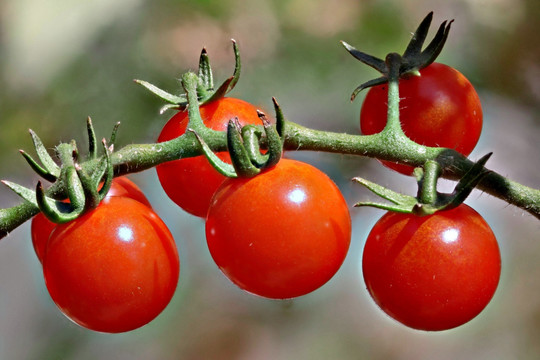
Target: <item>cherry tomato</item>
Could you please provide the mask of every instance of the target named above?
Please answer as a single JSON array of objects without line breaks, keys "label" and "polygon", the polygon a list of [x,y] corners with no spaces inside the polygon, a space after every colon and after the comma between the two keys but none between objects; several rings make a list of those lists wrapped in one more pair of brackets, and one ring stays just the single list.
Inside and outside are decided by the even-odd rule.
[{"label": "cherry tomato", "polygon": [[467,205],[463,204],[456,208],[420,218],[416,215],[388,212],[375,225],[368,236],[363,253],[363,276],[369,292],[380,308],[393,318],[411,328],[433,331],[450,329],[462,325],[477,316],[487,305],[495,293],[500,276],[501,262],[499,248],[495,237],[490,227],[478,213]]},{"label": "cherry tomato", "polygon": [[[422,145],[452,148],[466,156],[471,153],[479,139],[482,127],[482,110],[479,97],[470,82],[458,71],[446,65],[438,63],[434,63],[419,71],[422,76],[413,76],[400,80],[399,86],[400,102],[400,119],[403,130],[410,139]],[[381,132],[386,125],[387,117],[388,89],[386,84],[370,88],[363,103],[360,116],[361,133],[369,135]],[[383,160],[384,165],[406,175],[412,175],[413,167]]]},{"label": "cherry tomato", "polygon": [[[207,213],[211,198],[225,177],[217,172],[208,162],[202,154],[201,156],[177,160],[161,164],[156,167],[157,173],[162,187],[170,199],[183,209],[193,215],[205,218]],[[222,98],[200,106],[201,117],[206,126],[214,130],[225,131],[229,120],[237,118],[242,125],[252,124],[261,125],[261,121],[258,116],[256,107],[242,100],[231,98]],[[164,142],[178,137],[185,133],[188,122],[188,115],[186,110],[178,113],[169,120],[162,130],[157,142]],[[231,163],[228,152],[222,152],[217,155],[224,161]]]},{"label": "cherry tomato", "polygon": [[51,297],[58,307],[69,319],[86,328],[97,331],[114,333],[129,331],[145,325],[161,313],[170,301],[175,291],[179,275],[179,260],[173,237],[161,219],[148,207],[135,200],[124,197],[111,197],[96,208],[68,223],[57,225],[50,237],[43,263],[45,282]]},{"label": "cherry tomato", "polygon": [[206,224],[206,236],[209,250],[216,264],[229,279],[242,289],[254,294],[269,298],[280,299],[297,297],[315,290],[327,282],[339,269],[347,254],[351,233],[351,221],[347,205],[338,188],[324,173],[308,164],[283,158],[277,165],[252,178],[237,178],[225,180],[216,193],[209,208]]},{"label": "cherry tomato", "polygon": [[[41,213],[39,213],[31,220],[31,236],[34,249],[39,260],[42,262],[47,242],[51,233],[57,224],[50,221]],[[151,208],[151,206],[148,200],[138,186],[126,177],[122,176],[113,179],[110,189],[105,199],[119,196],[132,198]]]}]

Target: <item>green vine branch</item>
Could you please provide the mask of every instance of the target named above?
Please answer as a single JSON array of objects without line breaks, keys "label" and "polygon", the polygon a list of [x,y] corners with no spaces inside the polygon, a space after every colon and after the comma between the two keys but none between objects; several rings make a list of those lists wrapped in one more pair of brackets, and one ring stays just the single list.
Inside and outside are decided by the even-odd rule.
[{"label": "green vine branch", "polygon": [[[460,181],[456,187],[456,201],[467,195],[473,187],[518,207],[540,219],[540,190],[525,186],[483,167],[489,155],[484,157],[476,163],[452,149],[423,146],[412,141],[403,133],[399,118],[399,90],[398,83],[400,75],[412,72],[432,62],[444,44],[451,24],[443,23],[433,41],[425,50],[421,50],[431,18],[431,14],[424,19],[403,56],[393,53],[389,54],[384,61],[365,54],[344,43],[348,51],[356,58],[380,71],[383,76],[363,84],[353,93],[375,84],[388,83],[388,110],[386,127],[379,133],[372,135],[354,135],[316,130],[286,120],[278,104],[274,99],[277,121],[275,130],[265,119],[264,114],[258,113],[265,125],[259,128],[236,129],[238,140],[243,143],[243,136],[259,139],[261,145],[272,151],[273,147],[280,149],[269,153],[281,154],[281,144],[284,151],[316,151],[370,157],[416,167],[424,167],[424,173],[434,175],[423,178],[427,185],[435,183],[440,168],[441,177]],[[71,199],[71,205],[75,206],[79,203],[77,212],[96,206],[102,194],[95,193],[97,183],[105,177],[108,183],[115,176],[144,171],[165,162],[221,151],[229,150],[231,137],[225,132],[214,131],[205,126],[200,116],[199,105],[214,100],[215,92],[222,96],[232,89],[238,80],[240,69],[240,61],[237,45],[233,41],[236,63],[234,74],[229,78],[213,93],[213,80],[207,55],[205,50],[201,53],[199,74],[187,73],[181,78],[185,93],[177,97],[143,81],[136,81],[169,102],[165,109],[187,109],[189,121],[187,133],[177,138],[163,143],[129,145],[113,152],[116,126],[109,142],[103,141],[105,154],[97,156],[96,144],[97,140],[90,121],[88,121],[89,155],[85,161],[79,161],[79,155],[75,144],[61,144],[57,147],[63,166],[57,166],[35,133],[31,134],[41,166],[22,150],[21,153],[32,168],[46,180],[53,182],[49,188],[43,189],[39,185],[37,199],[34,191],[8,181],[1,181],[21,196],[25,202],[10,208],[0,209],[0,238],[7,236],[10,232],[48,206],[47,202],[58,205],[58,200]],[[255,169],[245,168],[256,174],[263,166],[271,166],[279,156],[275,155],[272,161],[263,156],[258,158],[254,154],[258,151],[256,144],[248,142],[252,148],[248,160],[255,158]],[[83,183],[85,199],[74,197],[73,185],[66,174],[70,168]],[[436,205],[436,187],[424,193],[423,201]],[[356,177],[355,180],[377,191],[381,186]],[[59,216],[65,219],[65,214],[60,211]],[[426,199],[428,193],[434,196]]]},{"label": "green vine branch", "polygon": [[[387,136],[384,132],[373,135],[355,135],[322,131],[308,128],[286,120],[282,130],[284,150],[295,151],[316,151],[363,156],[398,162],[415,166],[421,166],[428,160],[437,161],[443,168],[442,178],[458,179],[474,166],[473,162],[452,149],[426,147],[413,142]],[[111,155],[115,176],[144,171],[164,162],[201,155],[200,143],[192,132],[188,132],[184,135],[168,142],[153,144],[135,144],[124,147]],[[511,180],[492,171],[482,179],[476,188],[522,209],[540,219],[540,190],[531,188]],[[0,237],[4,237],[20,225],[39,212],[37,206],[25,200],[22,204],[6,209],[0,209]],[[227,146],[226,133],[216,132],[203,135],[205,143],[214,151],[224,151]],[[60,197],[66,184],[59,180],[46,190],[46,196]],[[97,158],[81,164],[83,168],[95,166],[101,159]]]}]

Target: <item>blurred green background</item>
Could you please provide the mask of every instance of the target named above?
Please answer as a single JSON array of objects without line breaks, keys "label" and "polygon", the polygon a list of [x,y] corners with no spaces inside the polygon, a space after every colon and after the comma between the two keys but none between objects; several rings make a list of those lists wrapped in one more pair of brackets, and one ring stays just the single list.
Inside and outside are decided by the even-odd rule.
[{"label": "blurred green background", "polygon": [[[527,185],[539,188],[540,88],[540,37],[536,36],[540,15],[538,0],[413,0],[409,1],[239,0],[115,0],[75,1],[3,0],[0,4],[0,177],[32,187],[37,180],[16,150],[32,150],[28,129],[36,130],[48,148],[73,138],[84,145],[85,119],[91,115],[99,137],[108,137],[115,122],[122,121],[117,145],[154,141],[171,113],[158,114],[161,101],[133,83],[132,78],[144,79],[171,91],[180,91],[178,79],[182,72],[196,69],[199,53],[203,46],[208,49],[218,82],[231,74],[234,64],[230,38],[237,39],[242,53],[243,75],[233,94],[271,111],[271,96],[277,97],[288,119],[315,128],[353,133],[359,132],[358,116],[363,95],[351,104],[348,96],[358,84],[378,75],[352,58],[338,43],[343,40],[366,52],[382,57],[390,51],[403,51],[412,31],[429,11],[435,11],[433,29],[446,19],[455,19],[449,40],[438,61],[456,67],[476,85],[484,107],[484,133],[471,158],[495,151],[489,167]],[[154,169],[131,176],[141,186],[174,235],[180,251],[181,272],[178,290],[170,306],[151,324],[127,334],[110,335],[90,332],[71,323],[56,308],[48,296],[37,259],[32,250],[28,222],[0,242],[0,359],[366,359],[540,359],[540,235],[539,221],[517,209],[477,191],[468,200],[493,226],[503,252],[503,272],[500,286],[491,304],[473,321],[457,329],[439,333],[412,331],[396,323],[377,309],[364,288],[360,267],[361,252],[368,230],[383,212],[373,209],[352,209],[353,235],[351,250],[339,274],[318,291],[299,299],[283,303],[250,296],[231,285],[212,262],[206,248],[203,222],[177,209],[160,188]],[[415,193],[413,180],[382,168],[375,160],[328,154],[294,153],[294,157],[307,161],[328,173],[342,189],[350,205],[372,195],[349,181],[356,174],[403,192]],[[6,189],[0,191],[1,208],[11,206],[20,201]],[[453,185],[443,181],[443,189]]]}]

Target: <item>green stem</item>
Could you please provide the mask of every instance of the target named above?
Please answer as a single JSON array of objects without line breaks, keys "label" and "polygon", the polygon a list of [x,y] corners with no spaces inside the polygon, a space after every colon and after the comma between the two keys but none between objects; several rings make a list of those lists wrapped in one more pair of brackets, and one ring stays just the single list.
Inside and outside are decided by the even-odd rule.
[{"label": "green stem", "polygon": [[[436,160],[444,169],[442,177],[456,180],[475,164],[454,150],[421,146],[413,142],[400,139],[388,139],[383,132],[373,135],[354,135],[314,130],[286,120],[283,127],[284,150],[320,151],[327,152],[371,157],[419,166],[423,165],[428,160]],[[149,144],[129,145],[113,153],[111,158],[116,176],[143,171],[165,162],[200,155],[200,146],[193,134],[189,132],[183,136],[163,143]],[[521,208],[540,219],[540,190],[531,188],[506,178],[492,171],[478,184],[477,189],[483,191]],[[28,201],[14,207],[0,210],[0,238],[4,237],[10,232],[40,211]],[[210,132],[204,135],[204,140],[213,151],[226,151],[226,137],[224,132]],[[62,193],[64,184],[60,182],[48,188],[45,195],[54,197]],[[83,168],[101,159],[98,158],[82,164]],[[389,146],[389,141],[396,142]]]}]

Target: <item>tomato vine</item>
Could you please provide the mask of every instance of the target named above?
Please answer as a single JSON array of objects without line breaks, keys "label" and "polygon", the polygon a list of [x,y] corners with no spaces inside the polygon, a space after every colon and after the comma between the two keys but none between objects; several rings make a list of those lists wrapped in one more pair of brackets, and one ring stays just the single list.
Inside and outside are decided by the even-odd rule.
[{"label": "tomato vine", "polygon": [[[397,80],[389,82],[388,105],[389,103],[387,130],[374,135],[358,135],[323,131],[309,128],[285,119],[282,125],[281,134],[284,151],[317,151],[362,156],[414,166],[421,166],[430,160],[437,161],[443,169],[441,176],[450,179],[458,179],[474,166],[474,162],[452,149],[424,146],[411,141],[402,131],[399,122],[399,92]],[[114,177],[146,170],[166,162],[202,155],[201,147],[197,136],[213,151],[227,151],[226,132],[207,129],[202,123],[199,110],[201,79],[208,85],[208,69],[197,74],[188,72],[180,79],[186,94],[182,98],[190,118],[190,128],[197,129],[197,135],[189,132],[177,138],[162,143],[140,144],[131,144],[110,153],[110,161],[114,170]],[[540,219],[540,190],[529,187],[507,178],[491,170],[475,187],[480,190],[499,198],[528,212]],[[28,200],[11,208],[0,209],[0,237],[4,237],[40,211],[34,202]],[[44,193],[51,197],[61,197],[66,195],[66,180],[60,177]],[[238,79],[239,65],[238,49],[234,45],[237,59],[234,76],[228,79],[218,90],[222,95],[231,89]],[[90,171],[103,161],[105,154],[100,157],[94,156],[78,164],[84,171]],[[442,24],[436,37],[446,37],[449,27]],[[9,181],[2,181],[6,185],[14,187]],[[427,31],[425,22],[420,25]],[[282,109],[276,106],[276,110],[281,113]],[[31,131],[34,140],[38,137]],[[416,40],[415,47],[421,46]],[[409,53],[414,52],[408,47]],[[435,52],[441,52],[438,47]],[[401,65],[400,72],[405,67]],[[386,82],[390,78],[386,75]],[[351,47],[347,45],[349,52]]]},{"label": "tomato vine", "polygon": [[[363,156],[407,164],[414,166],[422,166],[427,160],[434,160],[440,163],[444,169],[442,178],[456,179],[465,174],[475,163],[452,149],[423,146],[413,142],[404,135],[397,135],[395,131],[370,135],[357,135],[316,130],[285,120],[282,134],[284,150],[307,151],[318,151]],[[111,154],[111,161],[116,176],[147,170],[164,162],[201,155],[201,148],[194,134],[189,132],[180,137],[161,143],[127,145]],[[478,189],[499,198],[528,212],[540,219],[540,190],[529,187],[507,178],[495,172],[491,172],[477,185]],[[29,202],[24,202],[16,206],[0,210],[0,236],[4,237],[10,232],[39,212],[37,206]],[[226,132],[209,131],[199,134],[213,151],[226,151]],[[196,99],[195,91],[197,76],[193,73],[186,73],[181,80],[189,98]],[[396,82],[394,84],[397,91],[389,92],[389,108],[398,109],[399,95]],[[63,193],[65,184],[59,180],[46,191],[49,196]],[[196,100],[187,105],[190,118],[200,118],[198,103]],[[94,168],[101,158],[96,158],[80,164],[84,168]],[[399,113],[389,116],[389,122],[393,119],[399,120]]]},{"label": "tomato vine", "polygon": [[[40,181],[33,190],[8,181],[1,181],[25,200],[20,205],[0,210],[0,238],[37,214],[31,230],[36,252],[42,264],[49,293],[60,309],[76,323],[96,331],[121,332],[135,329],[154,319],[167,305],[175,292],[179,274],[179,260],[173,237],[138,188],[120,176],[156,167],[164,191],[183,209],[206,220],[206,241],[215,263],[230,280],[244,290],[267,298],[286,299],[304,295],[324,285],[341,268],[351,241],[351,221],[347,205],[337,186],[325,175],[310,165],[281,157],[284,151],[314,151],[370,157],[401,166],[395,170],[414,174],[419,185],[416,196],[403,195],[360,177],[352,179],[391,203],[359,202],[355,206],[372,206],[389,210],[373,228],[365,247],[363,263],[364,279],[373,298],[386,313],[414,329],[445,330],[469,321],[483,309],[494,294],[500,276],[501,260],[496,238],[481,216],[462,202],[476,188],[518,207],[540,219],[540,190],[517,183],[485,167],[491,152],[476,161],[466,158],[477,142],[482,125],[482,112],[477,94],[469,82],[452,68],[433,63],[445,44],[452,22],[443,22],[432,41],[423,48],[432,17],[431,12],[421,23],[403,54],[389,53],[384,60],[368,55],[343,42],[350,55],[379,71],[382,75],[355,88],[351,100],[364,88],[379,92],[372,104],[379,108],[373,117],[378,129],[363,135],[330,132],[309,128],[288,120],[274,97],[275,125],[253,105],[225,96],[237,83],[241,69],[239,50],[233,39],[235,66],[233,75],[215,89],[207,51],[201,53],[198,73],[187,72],[180,78],[184,94],[172,95],[143,80],[135,81],[168,102],[161,110],[178,110],[164,128],[157,143],[129,145],[115,150],[116,123],[109,140],[101,140],[102,154],[98,155],[98,142],[91,120],[87,119],[88,153],[82,154],[74,141],[56,146],[58,165],[36,134],[30,131],[39,163],[28,152],[20,152],[35,172],[52,184],[45,189]],[[407,100],[419,102],[428,115],[420,117],[418,109],[407,115],[400,108],[400,93],[407,93],[404,80],[432,72],[442,81],[433,86],[461,96],[451,104],[466,108],[442,115],[436,122],[456,131],[424,131],[436,113],[443,113],[431,96],[425,101],[417,94],[407,96]],[[436,191],[439,177],[457,180],[453,193],[446,194]],[[422,139],[405,133],[410,122],[426,137]],[[469,292],[461,297],[454,294],[465,278]],[[475,262],[474,258],[488,249],[489,262]],[[456,80],[452,87],[445,83],[448,76]],[[460,111],[472,116],[455,119]],[[456,85],[467,84],[466,95]],[[202,185],[194,191],[191,183]],[[448,147],[427,146],[443,143]],[[184,197],[190,190],[195,196]]]}]

